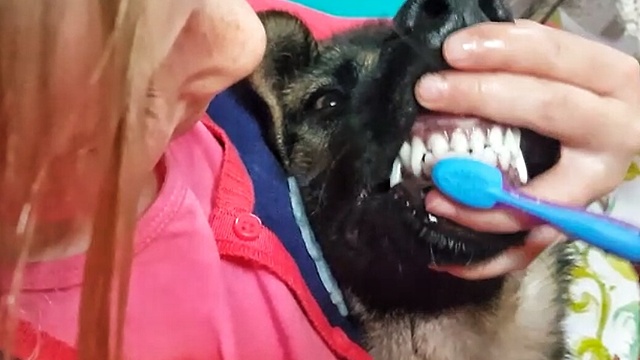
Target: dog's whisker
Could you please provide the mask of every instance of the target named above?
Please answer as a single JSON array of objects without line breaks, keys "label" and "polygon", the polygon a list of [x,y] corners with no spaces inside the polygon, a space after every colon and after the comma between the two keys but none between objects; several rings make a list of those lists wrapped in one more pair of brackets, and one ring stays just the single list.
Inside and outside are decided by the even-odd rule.
[{"label": "dog's whisker", "polygon": [[326,188],[329,182],[326,180],[331,178],[332,173],[335,169],[336,164],[338,163],[341,158],[345,155],[347,150],[349,149],[345,146],[339,151],[335,157],[328,166],[326,171],[324,175],[324,181],[322,181],[322,185],[319,192],[318,200],[316,207],[310,213],[314,214],[322,210],[324,203]]},{"label": "dog's whisker", "polygon": [[429,248],[431,259],[431,265],[437,267],[439,267],[438,266],[435,255],[433,249],[433,243],[429,243]]},{"label": "dog's whisker", "polygon": [[469,266],[473,261],[474,257],[473,251],[472,253],[471,251],[469,259],[466,263],[465,266]]}]

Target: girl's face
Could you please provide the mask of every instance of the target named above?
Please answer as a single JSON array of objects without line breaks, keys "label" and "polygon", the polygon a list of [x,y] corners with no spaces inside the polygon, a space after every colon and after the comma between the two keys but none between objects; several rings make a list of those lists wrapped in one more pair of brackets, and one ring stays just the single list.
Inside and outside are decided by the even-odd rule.
[{"label": "girl's face", "polygon": [[[189,130],[201,117],[212,98],[218,93],[250,73],[260,63],[266,44],[266,37],[261,22],[246,0],[147,0],[149,4],[146,26],[141,37],[145,43],[153,45],[153,50],[149,51],[151,64],[155,70],[148,85],[147,98],[147,110],[141,120],[146,133],[141,151],[146,151],[142,160],[144,171],[152,172],[171,138]],[[92,53],[83,58],[91,58]],[[76,94],[73,98],[84,95]]]},{"label": "girl's face", "polygon": [[[250,73],[261,60],[266,42],[264,30],[256,14],[245,0],[134,0],[146,1],[149,7],[139,26],[139,38],[145,49],[144,65],[153,70],[147,85],[145,115],[139,119],[143,135],[138,148],[138,166],[130,171],[140,171],[138,178],[153,178],[153,171],[171,139],[189,130],[203,114],[208,104],[215,95]],[[58,29],[57,46],[48,60],[55,70],[51,80],[54,106],[48,113],[54,125],[66,130],[55,129],[52,148],[58,156],[51,162],[46,182],[42,186],[43,214],[40,221],[58,222],[82,218],[93,208],[101,161],[96,161],[104,150],[99,146],[100,129],[104,129],[97,116],[101,99],[99,90],[89,82],[102,55],[99,5],[98,1],[64,0],[55,15],[62,22]],[[3,207],[17,209],[20,201],[13,205]],[[12,202],[9,194],[3,201]]]},{"label": "girl's face", "polygon": [[[266,43],[265,32],[257,16],[246,0],[146,0],[149,8],[141,26],[140,40],[149,48],[147,65],[154,69],[147,91],[148,108],[144,120],[148,133],[146,137],[148,169],[153,168],[164,150],[170,138],[190,129],[203,113],[213,96],[247,75],[257,66],[263,55]],[[55,61],[59,76],[55,81],[60,114],[67,117],[69,108],[85,108],[78,120],[60,119],[60,123],[72,123],[76,133],[87,133],[96,132],[91,107],[77,104],[90,104],[96,101],[82,80],[90,77],[101,54],[99,47],[98,19],[96,8],[98,1],[81,1],[69,0],[59,48]],[[83,34],[82,40],[77,34]]]},{"label": "girl's face", "polygon": [[157,162],[171,137],[176,136],[190,129],[204,112],[208,104],[213,96],[247,75],[259,64],[265,48],[266,38],[263,27],[256,14],[245,0],[152,0],[153,7],[149,32],[153,42],[158,45],[157,51],[167,53],[151,81],[149,94],[151,108],[147,112],[150,132],[147,140],[149,161],[148,165],[151,169]]}]

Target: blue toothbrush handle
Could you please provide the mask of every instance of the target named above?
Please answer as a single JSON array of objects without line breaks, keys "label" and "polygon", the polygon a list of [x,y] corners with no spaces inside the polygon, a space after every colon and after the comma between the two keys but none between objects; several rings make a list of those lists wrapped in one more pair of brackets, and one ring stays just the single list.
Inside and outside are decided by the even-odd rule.
[{"label": "blue toothbrush handle", "polygon": [[622,258],[635,262],[640,262],[640,229],[624,223],[595,214],[579,210],[556,206],[508,192],[500,192],[499,201],[504,204],[523,210],[551,224],[569,236],[577,238]]}]

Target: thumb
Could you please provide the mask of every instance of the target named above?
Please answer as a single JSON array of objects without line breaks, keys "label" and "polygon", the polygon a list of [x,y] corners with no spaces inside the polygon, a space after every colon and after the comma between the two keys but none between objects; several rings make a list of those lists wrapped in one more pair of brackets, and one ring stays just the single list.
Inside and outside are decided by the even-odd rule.
[{"label": "thumb", "polygon": [[468,266],[432,267],[436,270],[446,272],[454,276],[470,280],[477,280],[493,278],[500,276],[513,271],[524,269],[533,261],[550,245],[556,242],[565,239],[563,235],[553,228],[549,226],[541,226],[531,231],[526,241],[524,246],[510,249],[493,259],[476,265]]}]

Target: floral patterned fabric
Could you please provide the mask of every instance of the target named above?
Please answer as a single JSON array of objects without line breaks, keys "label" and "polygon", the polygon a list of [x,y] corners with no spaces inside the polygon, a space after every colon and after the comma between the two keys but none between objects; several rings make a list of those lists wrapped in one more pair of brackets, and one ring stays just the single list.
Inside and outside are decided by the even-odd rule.
[{"label": "floral patterned fabric", "polygon": [[[637,273],[629,262],[624,261],[578,242],[576,248],[579,254],[577,267],[573,273],[569,314],[566,320],[566,325],[570,335],[569,340],[576,359],[609,360],[635,360],[640,358],[640,293]],[[640,226],[640,157],[630,166],[625,183],[604,199],[592,205],[590,210],[606,214]]]}]

